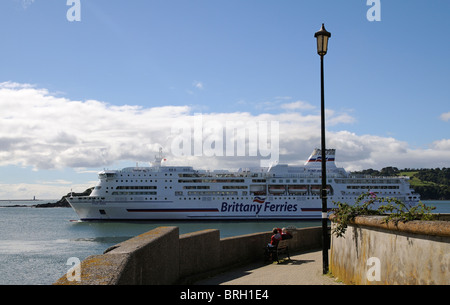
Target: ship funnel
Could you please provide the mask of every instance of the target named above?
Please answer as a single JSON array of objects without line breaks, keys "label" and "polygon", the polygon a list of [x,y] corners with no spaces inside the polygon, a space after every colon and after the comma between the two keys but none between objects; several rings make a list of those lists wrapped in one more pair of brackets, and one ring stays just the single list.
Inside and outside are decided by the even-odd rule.
[{"label": "ship funnel", "polygon": [[[305,166],[310,167],[320,167],[321,165],[322,160],[321,149],[316,148],[312,153],[308,159],[305,164]],[[326,152],[326,164],[327,168],[330,167],[336,167],[335,162],[335,155],[336,149],[326,149],[325,154]]]},{"label": "ship funnel", "polygon": [[150,162],[151,166],[154,167],[161,167],[162,163],[163,162],[167,161],[163,154],[162,148],[160,148],[159,151],[159,156],[156,156],[155,154],[155,160],[152,162]]}]

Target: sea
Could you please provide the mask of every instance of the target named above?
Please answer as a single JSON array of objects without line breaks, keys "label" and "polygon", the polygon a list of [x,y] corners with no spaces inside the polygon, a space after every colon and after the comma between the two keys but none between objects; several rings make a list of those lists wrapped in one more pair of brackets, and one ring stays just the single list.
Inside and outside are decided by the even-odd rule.
[{"label": "sea", "polygon": [[[292,226],[299,228],[321,226],[321,220],[295,221],[229,221],[225,222],[189,221],[113,222],[80,222],[76,213],[70,208],[34,208],[30,206],[41,203],[54,202],[58,200],[26,201],[17,201],[1,200],[0,205],[0,285],[51,285],[60,278],[73,266],[72,261],[77,260],[81,261],[91,255],[101,254],[109,247],[160,226],[178,226],[181,234],[207,229],[219,229],[221,238],[253,233],[270,231],[275,227],[285,227]],[[425,205],[436,206],[435,213],[450,213],[450,201],[424,201]],[[10,207],[15,205],[26,207]]]}]

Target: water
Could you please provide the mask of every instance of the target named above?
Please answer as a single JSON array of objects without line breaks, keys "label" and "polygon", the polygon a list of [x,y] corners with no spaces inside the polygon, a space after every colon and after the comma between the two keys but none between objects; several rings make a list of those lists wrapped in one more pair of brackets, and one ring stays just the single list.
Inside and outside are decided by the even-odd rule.
[{"label": "water", "polygon": [[[125,223],[121,222],[107,223],[73,222],[78,218],[75,212],[69,208],[44,208],[12,207],[4,208],[4,206],[17,204],[32,205],[37,202],[10,202],[0,201],[0,285],[44,285],[51,284],[64,275],[71,266],[66,265],[68,258],[75,257],[83,261],[88,255],[102,254],[108,247],[160,226],[178,226],[181,234],[207,229],[219,229],[221,238],[259,232],[269,231],[274,227],[294,226],[298,228],[320,226],[321,221],[300,221],[218,222],[137,222]],[[424,202],[428,205],[438,206],[436,212],[445,213],[450,213],[450,200],[441,202]]]},{"label": "water", "polygon": [[[64,275],[71,266],[66,265],[68,258],[76,257],[82,260],[91,255],[102,254],[108,247],[160,226],[178,226],[181,234],[207,229],[219,229],[222,237],[226,237],[265,231],[269,231],[274,227],[280,227],[292,225],[299,227],[308,227],[321,225],[319,221],[305,221],[223,222],[132,222],[128,223],[116,222],[107,223],[93,222],[72,222],[78,218],[76,214],[71,208],[47,208],[9,207],[0,209],[0,285],[16,284],[21,285],[51,284]],[[0,206],[20,204],[24,202],[17,202],[9,203],[1,202]],[[25,205],[31,205],[36,203],[25,203]]]}]

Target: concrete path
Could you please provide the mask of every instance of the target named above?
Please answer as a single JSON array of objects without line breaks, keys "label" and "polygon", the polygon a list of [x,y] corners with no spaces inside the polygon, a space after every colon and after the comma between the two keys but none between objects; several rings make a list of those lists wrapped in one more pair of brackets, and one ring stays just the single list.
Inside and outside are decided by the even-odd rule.
[{"label": "concrete path", "polygon": [[343,285],[328,275],[322,275],[322,251],[306,252],[291,255],[291,261],[286,260],[280,264],[274,263],[265,265],[261,262],[252,264],[242,267],[217,275],[213,277],[196,282],[195,285]]}]

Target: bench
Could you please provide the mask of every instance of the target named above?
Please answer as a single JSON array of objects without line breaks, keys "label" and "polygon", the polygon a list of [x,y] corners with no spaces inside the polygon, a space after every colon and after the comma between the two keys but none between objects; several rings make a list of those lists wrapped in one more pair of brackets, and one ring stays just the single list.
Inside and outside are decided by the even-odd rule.
[{"label": "bench", "polygon": [[277,245],[276,247],[267,247],[266,250],[265,254],[265,258],[267,261],[270,257],[270,255],[272,256],[272,260],[276,260],[279,265],[280,261],[280,256],[284,253],[289,260],[290,260],[289,249],[288,240],[280,240]]}]

